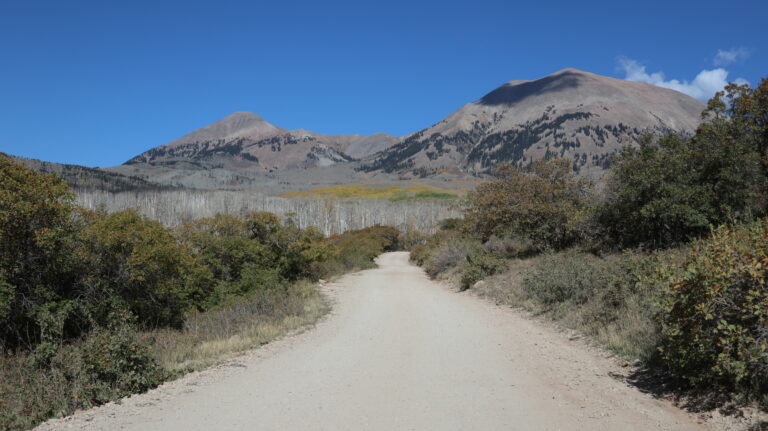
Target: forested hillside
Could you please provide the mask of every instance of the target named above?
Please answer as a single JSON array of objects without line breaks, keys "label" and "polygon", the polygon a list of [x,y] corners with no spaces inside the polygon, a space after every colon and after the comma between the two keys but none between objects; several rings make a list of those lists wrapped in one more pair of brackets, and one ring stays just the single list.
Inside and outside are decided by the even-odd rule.
[{"label": "forested hillside", "polygon": [[20,157],[11,157],[16,161],[22,163],[30,168],[43,173],[53,173],[61,177],[72,190],[98,190],[112,192],[137,191],[151,191],[175,189],[171,186],[158,184],[139,177],[124,175],[96,168],[92,168],[76,165],[55,163]]}]

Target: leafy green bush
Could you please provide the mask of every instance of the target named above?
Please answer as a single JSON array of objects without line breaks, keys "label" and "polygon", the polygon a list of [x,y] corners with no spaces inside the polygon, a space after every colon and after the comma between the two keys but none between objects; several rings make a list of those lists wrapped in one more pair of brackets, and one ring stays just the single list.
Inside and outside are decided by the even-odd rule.
[{"label": "leafy green bush", "polygon": [[665,363],[674,374],[695,385],[710,385],[714,383],[758,394],[768,392],[768,218],[748,226],[718,229],[711,238],[695,243],[680,275],[672,278],[665,291],[662,319],[664,340],[662,354]]},{"label": "leafy green bush", "polygon": [[134,210],[126,210],[105,216],[83,229],[80,235],[82,246],[78,251],[78,260],[82,266],[82,277],[78,284],[78,292],[94,319],[106,327],[110,314],[124,308],[130,310],[138,319],[138,323],[145,327],[170,326],[181,327],[185,312],[202,302],[210,295],[210,272],[200,264],[191,250],[175,238],[171,232],[159,223],[140,215]]},{"label": "leafy green bush", "polygon": [[[179,234],[183,240],[201,256],[203,262],[210,270],[214,278],[221,284],[226,284],[236,282],[241,279],[241,274],[249,264],[252,265],[257,263],[269,268],[275,268],[277,261],[277,255],[270,247],[258,239],[245,219],[230,215],[217,214],[213,217],[200,219],[185,223],[179,230]],[[255,270],[250,267],[250,273]]]},{"label": "leafy green bush", "polygon": [[75,235],[81,220],[72,201],[73,195],[62,181],[53,175],[38,173],[0,154],[0,319],[0,347],[14,348],[21,346],[28,348],[40,342],[40,330],[36,317],[38,306],[69,300],[75,275],[73,271],[74,260]]}]

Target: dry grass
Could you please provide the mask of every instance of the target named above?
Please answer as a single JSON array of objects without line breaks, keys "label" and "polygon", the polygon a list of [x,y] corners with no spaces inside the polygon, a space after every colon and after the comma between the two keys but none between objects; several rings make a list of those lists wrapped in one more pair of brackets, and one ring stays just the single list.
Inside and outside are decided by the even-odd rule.
[{"label": "dry grass", "polygon": [[201,369],[248,350],[259,346],[312,324],[329,311],[330,307],[325,298],[314,285],[308,282],[300,282],[288,287],[289,292],[258,292],[205,313],[197,313],[189,316],[184,331],[163,330],[154,332],[156,358],[163,368],[175,375],[190,371]]},{"label": "dry grass", "polygon": [[307,190],[285,193],[280,196],[288,198],[301,197],[307,197],[327,199],[344,199],[348,198],[363,199],[388,199],[418,195],[429,196],[429,193],[444,195],[460,196],[466,193],[466,190],[446,189],[441,188],[419,183],[410,183],[402,185],[381,186],[373,185],[364,185],[358,184],[321,187]]}]

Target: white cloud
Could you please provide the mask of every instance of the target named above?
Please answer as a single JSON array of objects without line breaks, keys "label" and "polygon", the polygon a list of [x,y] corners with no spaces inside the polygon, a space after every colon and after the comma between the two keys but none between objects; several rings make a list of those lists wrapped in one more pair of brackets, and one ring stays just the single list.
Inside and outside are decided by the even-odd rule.
[{"label": "white cloud", "polygon": [[[627,58],[620,58],[619,63],[625,74],[625,79],[631,81],[646,82],[658,86],[675,90],[686,94],[700,100],[706,100],[710,98],[718,91],[722,90],[728,82],[728,71],[722,68],[718,68],[711,70],[702,70],[690,83],[686,80],[681,81],[676,79],[667,80],[663,72],[647,73],[645,67],[635,60]],[[743,84],[748,82],[738,77],[735,82]]]},{"label": "white cloud", "polygon": [[717,66],[722,66],[730,64],[740,60],[743,60],[749,57],[750,51],[743,47],[738,48],[733,48],[729,50],[718,50],[713,63]]}]

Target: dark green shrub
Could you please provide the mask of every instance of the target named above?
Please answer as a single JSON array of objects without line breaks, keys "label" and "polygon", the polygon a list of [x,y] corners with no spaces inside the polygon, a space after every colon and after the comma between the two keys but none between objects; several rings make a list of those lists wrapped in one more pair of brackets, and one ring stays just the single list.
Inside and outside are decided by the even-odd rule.
[{"label": "dark green shrub", "polygon": [[[236,282],[241,278],[241,274],[247,265],[258,265],[272,269],[277,266],[278,258],[276,251],[258,239],[262,236],[254,234],[252,226],[244,219],[230,215],[216,214],[214,217],[199,219],[184,224],[179,230],[179,235],[189,246],[197,251],[203,262],[210,270],[214,278],[220,283],[226,284]],[[280,225],[269,226],[272,233]]]},{"label": "dark green shrub", "polygon": [[82,301],[87,305],[93,318],[102,325],[108,326],[110,313],[124,309],[130,310],[138,319],[139,324],[144,327],[181,326],[185,312],[202,302],[210,295],[210,271],[201,265],[192,251],[174,237],[170,231],[157,222],[140,215],[134,209],[114,213],[99,219],[81,231],[80,236],[83,245],[77,254],[83,276],[78,283],[78,292]]},{"label": "dark green shrub", "polygon": [[644,246],[662,248],[681,243],[709,234],[711,226],[739,222],[749,222],[765,214],[768,204],[768,129],[768,79],[763,79],[757,89],[752,89],[747,85],[729,84],[726,89],[711,99],[703,115],[708,121],[699,126],[694,136],[689,139],[674,135],[665,136],[654,143],[651,136],[644,137],[638,148],[626,147],[614,161],[607,189],[608,200],[597,210],[597,219],[613,245],[624,247]]},{"label": "dark green shrub", "polygon": [[733,228],[721,227],[710,238],[694,244],[679,276],[673,277],[666,287],[661,318],[664,338],[662,356],[671,372],[694,385],[708,385],[717,384],[758,394],[768,393],[768,219],[747,226]]},{"label": "dark green shrub", "polygon": [[89,399],[95,403],[102,403],[121,396],[142,392],[155,387],[163,381],[164,374],[154,359],[150,344],[139,338],[137,333],[128,322],[123,321],[124,317],[114,317],[109,328],[97,328],[91,332],[82,347],[83,371],[93,379],[93,385],[89,390]]},{"label": "dark green shrub", "polygon": [[355,269],[363,269],[375,267],[374,259],[383,252],[398,249],[400,241],[398,230],[390,227],[374,226],[368,228],[346,232],[342,234],[334,235],[327,239],[326,243],[330,246],[327,262],[324,266],[329,273],[338,273]]},{"label": "dark green shrub", "polygon": [[501,272],[507,268],[507,261],[494,254],[488,252],[478,247],[466,254],[466,262],[462,265],[461,289],[465,290],[471,287],[477,282],[491,275]]},{"label": "dark green shrub", "polygon": [[45,353],[47,364],[42,368],[37,357],[38,352],[0,355],[0,430],[20,430],[27,429],[51,417],[62,416],[134,393],[145,391],[158,385],[166,377],[153,358],[152,346],[139,336],[126,319],[126,315],[116,316],[110,328],[96,328],[83,340],[69,344],[39,343],[38,348],[53,351]]},{"label": "dark green shrub", "polygon": [[[0,320],[0,347],[14,348],[19,347],[30,348],[40,341],[40,329],[36,319],[37,306],[69,299],[73,297],[71,289],[75,278],[73,250],[75,246],[75,234],[82,221],[72,201],[73,196],[63,181],[53,175],[38,173],[0,154]],[[66,334],[73,337],[78,334]]]}]

